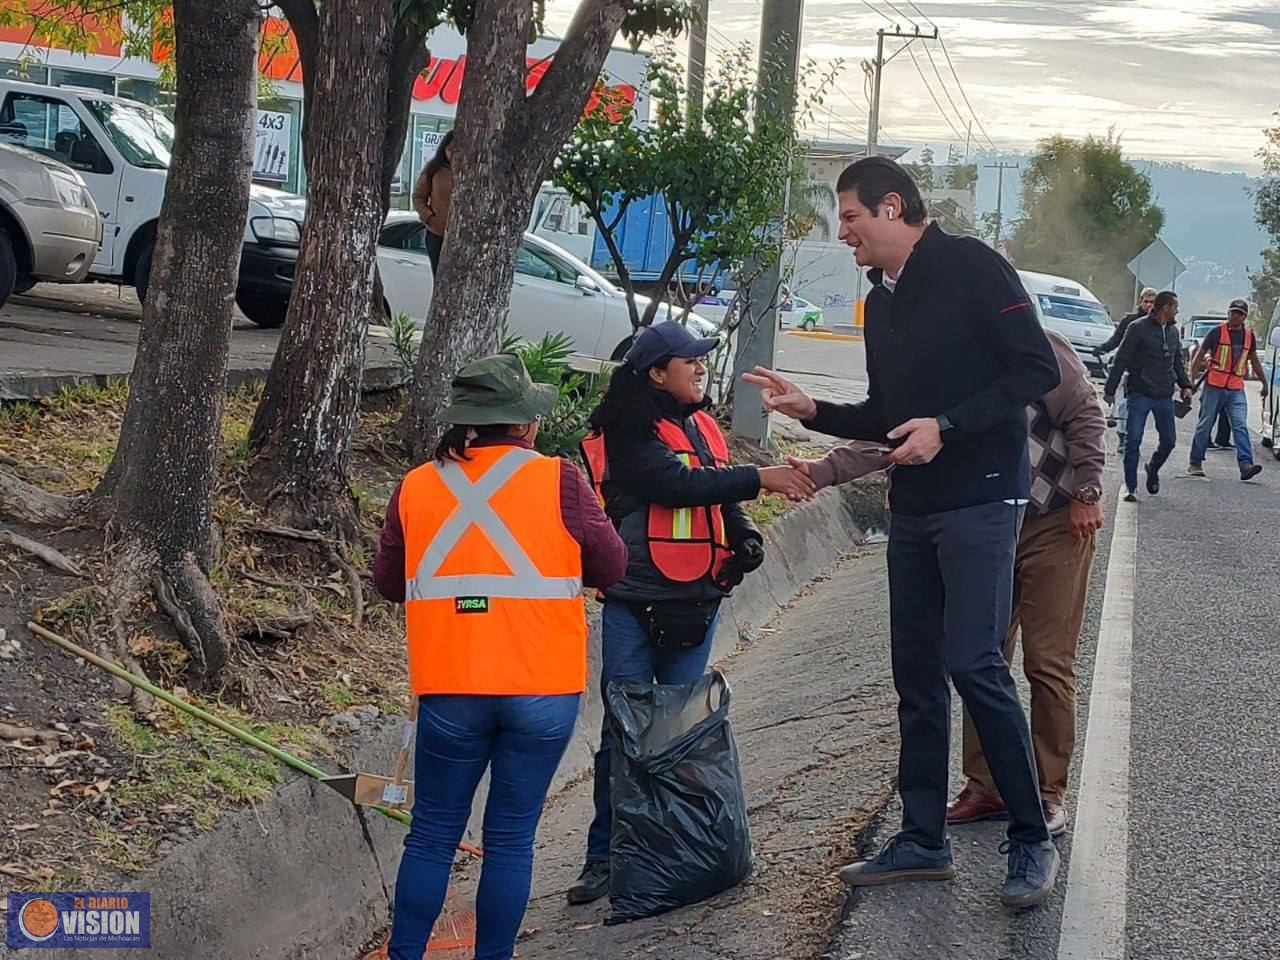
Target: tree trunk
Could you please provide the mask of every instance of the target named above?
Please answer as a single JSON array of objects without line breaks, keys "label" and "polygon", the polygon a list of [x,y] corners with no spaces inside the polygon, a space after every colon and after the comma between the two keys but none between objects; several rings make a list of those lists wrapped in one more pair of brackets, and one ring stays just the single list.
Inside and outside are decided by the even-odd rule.
[{"label": "tree trunk", "polygon": [[376,242],[383,218],[388,89],[395,36],[394,0],[327,0],[319,9],[318,49],[313,72],[306,78],[311,106],[305,149],[310,180],[307,211],[296,276],[280,344],[251,430],[250,443],[257,454],[252,472],[254,489],[275,517],[294,527],[357,530],[357,506],[348,486],[346,468],[358,409],[376,266]]},{"label": "tree trunk", "polygon": [[519,241],[531,213],[534,198],[555,157],[581,116],[626,11],[622,0],[584,0],[552,64],[531,96],[526,94],[526,48],[533,13],[528,0],[476,0],[473,25],[468,34],[468,58],[459,101],[455,143],[462,162],[455,165],[455,188],[440,266],[440,281],[435,287],[419,357],[410,405],[400,424],[401,439],[417,460],[426,459],[441,433],[436,417],[448,394],[450,378],[466,362],[496,350],[508,308]]},{"label": "tree trunk", "polygon": [[122,603],[155,578],[163,582],[186,605],[182,615],[197,628],[183,636],[203,673],[214,673],[226,657],[226,636],[221,612],[205,578],[214,560],[212,509],[234,297],[250,185],[260,8],[256,0],[227,0],[213,5],[200,0],[175,0],[173,6],[177,64],[177,130],[157,235],[150,292],[145,303],[128,404],[116,455],[99,498],[112,512],[114,544],[121,562],[116,567],[116,592]]}]

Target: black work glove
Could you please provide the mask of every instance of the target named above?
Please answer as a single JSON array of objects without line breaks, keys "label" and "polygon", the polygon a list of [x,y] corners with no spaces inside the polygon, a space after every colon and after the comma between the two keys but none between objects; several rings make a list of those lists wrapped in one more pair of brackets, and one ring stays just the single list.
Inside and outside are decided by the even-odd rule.
[{"label": "black work glove", "polygon": [[757,569],[763,564],[765,557],[762,540],[753,536],[747,538],[734,550],[733,559],[744,573],[750,573]]},{"label": "black work glove", "polygon": [[742,583],[746,574],[759,568],[765,559],[762,541],[752,536],[742,542],[723,565],[715,580],[716,586],[727,593]]}]

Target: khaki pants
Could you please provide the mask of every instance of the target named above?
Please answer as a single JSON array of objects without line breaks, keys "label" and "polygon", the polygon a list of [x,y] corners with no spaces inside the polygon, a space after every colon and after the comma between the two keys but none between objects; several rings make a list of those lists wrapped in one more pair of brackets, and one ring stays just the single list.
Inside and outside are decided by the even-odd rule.
[{"label": "khaki pants", "polygon": [[[1012,619],[1002,654],[1011,663],[1021,629],[1024,671],[1031,690],[1031,729],[1042,799],[1062,804],[1075,740],[1076,700],[1075,658],[1095,546],[1093,537],[1078,541],[1068,529],[1069,510],[1063,509],[1051,515],[1026,519],[1021,531],[1016,556]],[[972,724],[966,711],[963,736],[964,769],[970,789],[988,796],[999,795]]]}]

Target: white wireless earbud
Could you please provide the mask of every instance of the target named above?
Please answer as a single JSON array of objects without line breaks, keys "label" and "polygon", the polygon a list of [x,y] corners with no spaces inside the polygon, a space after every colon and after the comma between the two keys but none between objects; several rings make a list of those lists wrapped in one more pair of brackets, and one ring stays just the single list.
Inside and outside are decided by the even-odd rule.
[{"label": "white wireless earbud", "polygon": [[895,212],[894,208],[890,207],[887,210],[887,216],[889,220],[893,220],[895,216]]}]

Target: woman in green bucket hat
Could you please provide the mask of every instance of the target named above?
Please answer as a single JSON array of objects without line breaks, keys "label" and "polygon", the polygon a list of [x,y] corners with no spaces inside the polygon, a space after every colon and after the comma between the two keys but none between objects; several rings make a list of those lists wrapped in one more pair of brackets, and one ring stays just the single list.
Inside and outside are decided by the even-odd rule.
[{"label": "woman in green bucket hat", "polygon": [[405,603],[410,684],[417,701],[416,789],[411,826],[398,874],[389,960],[419,960],[442,908],[456,846],[462,838],[482,773],[492,770],[483,826],[484,857],[477,901],[476,960],[510,960],[528,899],[535,832],[549,785],[572,735],[587,674],[584,586],[606,587],[626,573],[626,549],[578,468],[566,460],[541,456],[533,448],[540,419],[551,412],[558,394],[554,387],[534,383],[519,357],[503,353],[466,365],[453,380],[450,402],[440,418],[450,426],[431,460],[408,474],[392,496],[374,569],[375,584],[388,600]]}]

